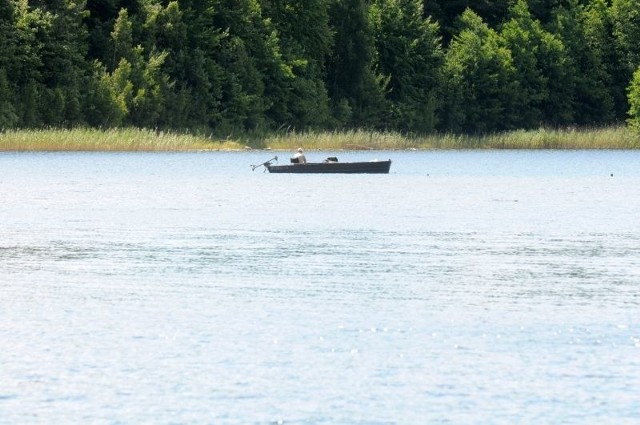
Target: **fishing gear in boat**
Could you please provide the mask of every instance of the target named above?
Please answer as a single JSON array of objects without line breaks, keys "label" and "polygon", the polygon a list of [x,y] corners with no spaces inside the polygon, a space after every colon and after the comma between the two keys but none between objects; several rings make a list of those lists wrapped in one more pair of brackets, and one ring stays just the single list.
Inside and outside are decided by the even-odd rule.
[{"label": "fishing gear in boat", "polygon": [[263,163],[256,165],[251,165],[252,171],[255,171],[255,169],[261,167],[261,166],[265,167],[265,171],[264,169],[265,173],[267,169],[271,164],[273,161],[277,162],[278,158],[279,157],[275,156],[274,157]]}]

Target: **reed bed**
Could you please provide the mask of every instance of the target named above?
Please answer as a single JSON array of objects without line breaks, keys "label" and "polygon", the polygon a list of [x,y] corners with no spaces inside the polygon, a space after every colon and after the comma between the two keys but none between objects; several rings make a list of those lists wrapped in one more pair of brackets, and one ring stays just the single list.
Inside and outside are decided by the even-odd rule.
[{"label": "reed bed", "polygon": [[640,134],[624,127],[612,127],[599,129],[551,129],[521,130],[483,135],[439,134],[420,136],[391,132],[374,132],[361,130],[317,133],[313,132],[300,133],[292,132],[268,136],[264,140],[264,147],[280,150],[291,150],[301,146],[306,149],[321,150],[402,150],[414,149],[419,150],[438,149],[445,150],[468,149],[640,149]]},{"label": "reed bed", "polygon": [[623,126],[595,129],[551,129],[521,130],[483,135],[437,134],[420,136],[395,132],[379,132],[363,130],[353,130],[317,132],[297,132],[293,131],[262,134],[248,133],[233,137],[229,136],[217,139],[213,137],[131,128],[101,130],[85,128],[71,129],[16,130],[0,131],[0,151],[170,151],[239,150],[250,148],[293,151],[299,146],[309,150],[337,151],[342,150],[431,150],[480,149],[640,149],[640,134]]},{"label": "reed bed", "polygon": [[277,150],[290,150],[299,147],[304,147],[305,149],[324,150],[376,150],[399,149],[409,149],[415,145],[412,138],[399,133],[389,132],[377,132],[362,130],[347,130],[343,131],[323,132],[307,132],[299,133],[294,131],[283,134],[268,135],[263,142],[264,146]]},{"label": "reed bed", "polygon": [[239,142],[230,140],[216,140],[200,136],[131,128],[102,130],[85,128],[87,129],[69,129],[20,130],[0,132],[0,151],[163,151],[233,150],[245,148]]},{"label": "reed bed", "polygon": [[598,129],[571,129],[557,130],[541,129],[533,131],[515,131],[507,133],[494,134],[483,137],[482,144],[489,149],[636,149],[640,148],[640,134],[624,127],[611,127]]}]

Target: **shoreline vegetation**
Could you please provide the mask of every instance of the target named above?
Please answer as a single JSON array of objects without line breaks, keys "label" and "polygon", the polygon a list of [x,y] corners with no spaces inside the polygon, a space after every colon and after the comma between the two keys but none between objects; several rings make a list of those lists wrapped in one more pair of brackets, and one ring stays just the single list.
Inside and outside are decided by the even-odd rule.
[{"label": "shoreline vegetation", "polygon": [[237,151],[242,150],[274,150],[291,151],[301,146],[307,150],[332,151],[355,150],[429,150],[484,149],[549,149],[553,150],[606,149],[640,149],[640,133],[623,126],[592,129],[552,129],[520,130],[482,135],[441,134],[419,135],[361,130],[346,130],[330,132],[296,132],[268,133],[259,135],[250,133],[222,138],[210,136],[132,128],[109,129],[105,130],[84,128],[72,129],[13,130],[0,131],[0,152],[137,152]]}]

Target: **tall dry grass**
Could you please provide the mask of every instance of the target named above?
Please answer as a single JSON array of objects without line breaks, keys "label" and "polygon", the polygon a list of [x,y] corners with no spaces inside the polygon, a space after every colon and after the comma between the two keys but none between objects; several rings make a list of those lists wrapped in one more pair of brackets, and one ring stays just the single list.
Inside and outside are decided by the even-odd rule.
[{"label": "tall dry grass", "polygon": [[301,146],[306,149],[323,150],[375,150],[398,149],[406,149],[410,148],[414,145],[413,139],[400,133],[392,132],[377,132],[362,130],[343,130],[345,131],[321,132],[295,132],[295,131],[279,134],[267,135],[264,139],[262,143],[265,147],[278,150],[287,150],[294,149]]},{"label": "tall dry grass", "polygon": [[0,132],[0,151],[179,151],[202,150],[229,150],[240,149],[245,146],[236,141],[217,141],[209,138],[191,135],[132,128],[102,130],[85,128],[67,129],[20,130]]},{"label": "tall dry grass", "polygon": [[292,131],[261,134],[249,133],[223,139],[185,134],[130,128],[102,130],[85,128],[73,129],[15,130],[0,132],[0,151],[184,151],[207,150],[234,150],[245,149],[247,145],[257,149],[293,150],[301,146],[308,150],[381,150],[476,149],[640,149],[640,134],[625,127],[610,127],[597,129],[552,129],[522,130],[473,136],[448,133],[418,136],[396,132],[380,132],[361,130],[353,130],[317,132],[298,132]]},{"label": "tall dry grass", "polygon": [[360,130],[332,132],[308,132],[302,133],[290,132],[268,136],[263,141],[263,146],[275,149],[294,149],[299,146],[309,149],[326,150],[354,150],[369,149],[373,150],[440,149],[636,149],[640,148],[640,134],[624,127],[611,127],[598,129],[553,129],[521,130],[483,135],[437,134],[422,136],[409,135],[395,132],[376,132]]}]

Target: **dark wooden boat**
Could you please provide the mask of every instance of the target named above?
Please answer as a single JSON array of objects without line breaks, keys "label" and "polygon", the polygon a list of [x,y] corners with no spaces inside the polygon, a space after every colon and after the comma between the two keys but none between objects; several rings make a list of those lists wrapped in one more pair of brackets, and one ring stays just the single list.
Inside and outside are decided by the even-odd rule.
[{"label": "dark wooden boat", "polygon": [[273,164],[273,161],[277,161],[277,157],[274,158],[262,164],[256,166],[252,166],[253,169],[263,166],[271,173],[330,173],[353,174],[359,173],[376,174],[388,174],[391,166],[391,160],[377,161],[377,160],[365,162],[338,162],[335,157],[326,160],[320,163],[306,163],[304,164],[294,163],[283,165]]}]

